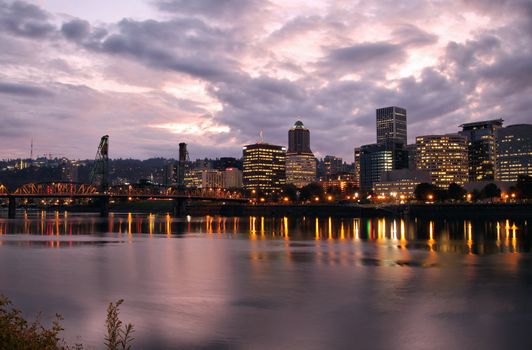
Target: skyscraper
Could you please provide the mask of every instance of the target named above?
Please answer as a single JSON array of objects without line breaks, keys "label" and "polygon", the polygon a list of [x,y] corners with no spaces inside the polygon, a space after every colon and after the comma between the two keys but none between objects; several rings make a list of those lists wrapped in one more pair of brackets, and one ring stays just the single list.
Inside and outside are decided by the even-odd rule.
[{"label": "skyscraper", "polygon": [[364,145],[360,147],[359,155],[360,171],[360,189],[366,191],[371,191],[374,183],[381,181],[381,177],[384,172],[399,169],[403,169],[408,167],[408,154],[403,143],[396,140],[389,139],[384,142],[375,144]]},{"label": "skyscraper", "polygon": [[282,189],[281,186],[286,183],[286,148],[281,146],[262,143],[247,145],[243,147],[243,184],[246,189],[257,189],[269,191]]},{"label": "skyscraper", "polygon": [[380,108],[376,110],[377,143],[381,143],[387,140],[392,139],[398,140],[405,145],[407,144],[407,114],[406,109],[399,107],[393,106],[391,107]]},{"label": "skyscraper", "polygon": [[499,128],[496,132],[496,179],[500,181],[516,181],[519,175],[527,175],[532,176],[532,124],[520,124],[518,125],[512,125],[503,128]]},{"label": "skyscraper", "polygon": [[418,136],[416,139],[416,163],[417,169],[427,171],[430,173],[433,184],[446,189],[452,182],[462,185],[466,182],[468,177],[467,144],[466,138],[457,134],[447,134],[445,135],[434,135]]},{"label": "skyscraper", "polygon": [[288,135],[288,149],[287,153],[292,154],[296,153],[298,154],[307,153],[312,154],[310,147],[310,132],[304,125],[301,121],[296,121],[293,127],[289,130]]},{"label": "skyscraper", "polygon": [[497,119],[495,120],[483,121],[479,122],[467,123],[460,125],[463,129],[459,134],[467,138],[468,146],[468,175],[469,181],[489,181],[495,179],[495,159],[496,153],[495,148],[495,139],[496,131],[502,127],[503,119]]},{"label": "skyscraper", "polygon": [[310,148],[310,131],[305,127],[301,121],[297,121],[288,133],[288,143],[289,145],[286,157],[286,181],[300,187],[304,186],[316,180],[316,160]]}]

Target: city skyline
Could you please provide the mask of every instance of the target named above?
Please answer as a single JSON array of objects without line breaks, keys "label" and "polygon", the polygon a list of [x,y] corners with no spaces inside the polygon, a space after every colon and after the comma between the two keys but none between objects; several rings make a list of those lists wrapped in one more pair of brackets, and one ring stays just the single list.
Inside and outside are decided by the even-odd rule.
[{"label": "city skyline", "polygon": [[[457,126],[470,122],[503,118],[506,126],[530,122],[531,92],[532,5],[520,2],[455,1],[451,2],[407,1],[396,7],[387,3],[339,2],[249,2],[200,0],[190,3],[178,0],[94,2],[76,5],[64,0],[45,0],[28,2],[0,0],[0,42],[2,46],[0,84],[0,158],[28,158],[33,137],[34,155],[50,154],[71,158],[92,159],[100,136],[110,134],[112,158],[176,157],[178,142],[189,143],[192,158],[239,156],[242,146],[256,141],[261,129],[268,143],[286,145],[286,128],[299,119],[313,132],[313,150],[319,159],[330,153],[351,161],[353,148],[375,142],[375,109],[387,106],[402,106],[408,111],[408,143],[413,143],[416,136],[459,131]],[[392,7],[395,20],[389,21]]]}]

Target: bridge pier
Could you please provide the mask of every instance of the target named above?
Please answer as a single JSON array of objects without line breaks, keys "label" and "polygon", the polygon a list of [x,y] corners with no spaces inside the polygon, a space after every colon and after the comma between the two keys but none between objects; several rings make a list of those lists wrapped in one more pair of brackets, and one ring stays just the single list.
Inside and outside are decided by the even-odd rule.
[{"label": "bridge pier", "polygon": [[100,217],[106,217],[109,215],[109,211],[110,197],[108,196],[102,196],[100,197],[99,198],[99,203],[98,203],[100,210]]},{"label": "bridge pier", "polygon": [[17,210],[16,198],[11,196],[9,196],[8,199],[8,218],[11,219],[15,219],[16,217],[16,208]]},{"label": "bridge pier", "polygon": [[182,198],[177,198],[172,202],[174,203],[173,210],[173,216],[176,217],[182,217],[186,215],[186,199]]}]

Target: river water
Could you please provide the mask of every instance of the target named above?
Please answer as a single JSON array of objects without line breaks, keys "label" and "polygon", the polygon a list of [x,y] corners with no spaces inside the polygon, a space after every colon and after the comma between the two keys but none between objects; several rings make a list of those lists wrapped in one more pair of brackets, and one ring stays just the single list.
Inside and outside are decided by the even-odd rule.
[{"label": "river water", "polygon": [[102,349],[106,306],[111,300],[126,299],[121,308],[121,318],[135,326],[133,349],[532,349],[532,257],[530,253],[530,222],[523,220],[435,220],[375,218],[250,218],[199,217],[176,219],[166,215],[115,214],[104,220],[94,215],[57,212],[23,213],[17,220],[0,219],[0,294],[6,295],[31,318],[39,311],[45,323],[56,313],[63,314],[64,338],[71,344],[82,342],[86,348]]}]

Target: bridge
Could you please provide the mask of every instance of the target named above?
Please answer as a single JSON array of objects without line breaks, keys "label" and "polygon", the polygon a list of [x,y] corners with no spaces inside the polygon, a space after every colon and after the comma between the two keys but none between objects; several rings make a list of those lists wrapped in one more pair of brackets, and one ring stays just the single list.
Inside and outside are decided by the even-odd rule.
[{"label": "bridge", "polygon": [[26,184],[18,188],[11,193],[4,185],[0,184],[0,199],[8,199],[8,218],[16,218],[17,200],[30,199],[91,199],[96,201],[100,210],[101,216],[107,216],[109,212],[109,204],[111,200],[162,199],[174,201],[174,216],[181,216],[185,214],[185,207],[187,202],[196,201],[248,202],[248,198],[243,198],[238,192],[221,189],[191,189],[153,185],[148,186],[136,184],[115,186],[111,186],[102,191],[98,189],[96,185],[71,182],[47,182],[43,183],[32,183]]},{"label": "bridge", "polygon": [[[31,183],[21,186],[11,193],[4,185],[0,184],[0,199],[7,198],[8,202],[8,218],[16,218],[17,200],[24,199],[66,198],[71,199],[91,199],[97,202],[102,216],[107,216],[109,212],[109,204],[112,199],[159,199],[174,200],[174,216],[182,216],[185,212],[186,202],[197,201],[248,202],[247,198],[242,198],[238,192],[233,192],[222,189],[188,189],[183,186],[171,187],[147,183],[143,184],[133,184],[113,186],[109,186],[109,135],[104,135],[100,140],[95,159],[95,164],[91,172],[89,184],[72,182],[59,182]],[[180,161],[185,161],[186,149],[183,151],[180,143]]]}]

